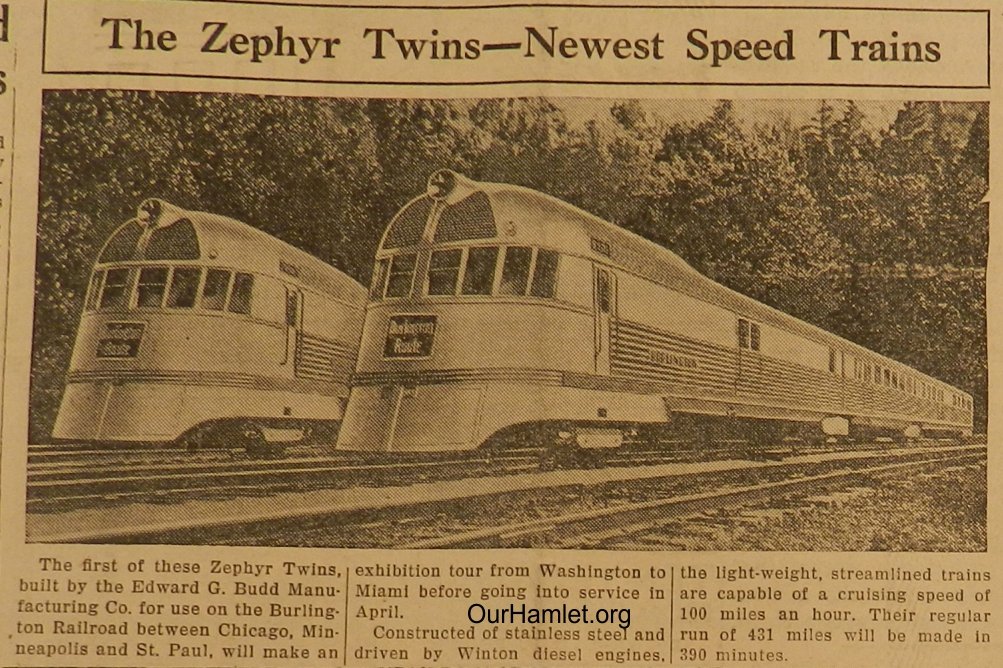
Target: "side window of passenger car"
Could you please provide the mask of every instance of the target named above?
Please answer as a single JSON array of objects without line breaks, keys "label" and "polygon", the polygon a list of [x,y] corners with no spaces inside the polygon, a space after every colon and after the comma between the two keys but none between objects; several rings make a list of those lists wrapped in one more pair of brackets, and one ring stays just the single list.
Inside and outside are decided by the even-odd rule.
[{"label": "side window of passenger car", "polygon": [[254,278],[250,273],[235,273],[233,288],[228,305],[229,312],[248,315],[251,311],[251,306]]},{"label": "side window of passenger car", "polygon": [[556,281],[559,257],[558,252],[540,249],[538,251],[530,290],[530,294],[535,297],[552,298],[556,295]]},{"label": "side window of passenger car", "polygon": [[505,255],[503,263],[501,280],[498,294],[503,295],[524,295],[528,284],[530,267],[532,259],[532,248],[511,246],[505,249]]},{"label": "side window of passenger car", "polygon": [[737,328],[738,343],[740,349],[749,349],[750,331],[750,324],[748,320],[739,318]]},{"label": "side window of passenger car", "polygon": [[225,305],[227,292],[230,280],[230,271],[215,269],[208,270],[202,293],[201,302],[201,307],[211,310],[222,311]]},{"label": "side window of passenger car", "polygon": [[462,294],[471,295],[490,295],[493,285],[499,247],[491,247],[471,247],[468,252],[468,258],[462,284]]}]

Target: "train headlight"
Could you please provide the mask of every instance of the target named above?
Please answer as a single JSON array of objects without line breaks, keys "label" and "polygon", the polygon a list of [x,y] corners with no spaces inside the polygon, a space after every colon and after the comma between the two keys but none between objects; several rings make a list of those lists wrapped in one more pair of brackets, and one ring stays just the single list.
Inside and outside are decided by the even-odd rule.
[{"label": "train headlight", "polygon": [[449,196],[456,186],[457,178],[456,174],[449,170],[444,170],[435,171],[429,178],[427,186],[427,194],[434,199],[441,199]]},{"label": "train headlight", "polygon": [[138,210],[138,218],[141,223],[148,225],[156,222],[161,213],[163,208],[161,202],[156,199],[146,199],[140,206]]}]

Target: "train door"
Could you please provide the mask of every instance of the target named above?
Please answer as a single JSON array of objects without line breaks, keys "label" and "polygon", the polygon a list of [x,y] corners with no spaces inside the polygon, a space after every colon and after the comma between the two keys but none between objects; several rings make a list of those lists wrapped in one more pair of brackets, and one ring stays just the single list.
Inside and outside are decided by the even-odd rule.
[{"label": "train door", "polygon": [[737,323],[737,343],[736,370],[734,380],[734,393],[739,393],[744,389],[745,375],[745,368],[747,361],[746,349],[748,345],[750,334],[749,320],[742,318],[738,318]]},{"label": "train door", "polygon": [[609,375],[611,371],[611,343],[614,338],[615,321],[617,306],[617,290],[616,275],[609,269],[596,265],[594,271],[594,309],[595,373],[605,375]]},{"label": "train door", "polygon": [[301,291],[291,286],[286,286],[285,293],[285,329],[284,356],[282,364],[296,368],[299,363],[299,350],[303,317],[303,295]]}]

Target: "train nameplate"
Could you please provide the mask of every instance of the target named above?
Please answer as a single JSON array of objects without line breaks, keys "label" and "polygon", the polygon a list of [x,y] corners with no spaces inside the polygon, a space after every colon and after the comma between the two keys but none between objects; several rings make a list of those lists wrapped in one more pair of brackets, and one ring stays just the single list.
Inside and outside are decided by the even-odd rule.
[{"label": "train nameplate", "polygon": [[394,315],[389,318],[384,353],[384,357],[391,358],[408,358],[427,357],[431,355],[434,341],[437,323],[437,315]]},{"label": "train nameplate", "polygon": [[592,237],[591,240],[591,249],[595,252],[603,255],[607,257],[611,257],[611,245],[606,241]]},{"label": "train nameplate", "polygon": [[139,351],[145,329],[145,324],[140,322],[107,322],[105,326],[104,338],[99,339],[96,354],[96,358],[133,358],[137,356]]},{"label": "train nameplate", "polygon": [[699,367],[696,358],[649,348],[648,353],[649,360],[654,363],[661,366],[667,366],[691,369]]}]

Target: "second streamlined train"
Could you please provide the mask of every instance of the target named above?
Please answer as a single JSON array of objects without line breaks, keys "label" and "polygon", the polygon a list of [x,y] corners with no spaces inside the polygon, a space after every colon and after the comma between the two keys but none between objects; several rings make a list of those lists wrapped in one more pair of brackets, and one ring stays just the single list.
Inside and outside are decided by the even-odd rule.
[{"label": "second streamlined train", "polygon": [[364,286],[318,259],[242,222],[214,214],[181,209],[154,198],[140,205],[137,216],[120,226],[105,243],[94,266],[52,437],[62,441],[114,443],[181,443],[190,447],[244,445],[257,449],[313,436],[332,441],[347,400],[349,378],[355,364],[366,293]]},{"label": "second streamlined train", "polygon": [[729,289],[698,273],[673,252],[553,197],[518,186],[476,182],[447,170],[431,176],[427,192],[408,203],[389,223],[376,256],[356,370],[337,447],[344,450],[426,452],[475,448],[502,434],[530,427],[582,449],[619,447],[629,432],[678,424],[744,424],[750,434],[776,439],[791,433],[817,436],[971,434],[973,420],[970,394]]}]

